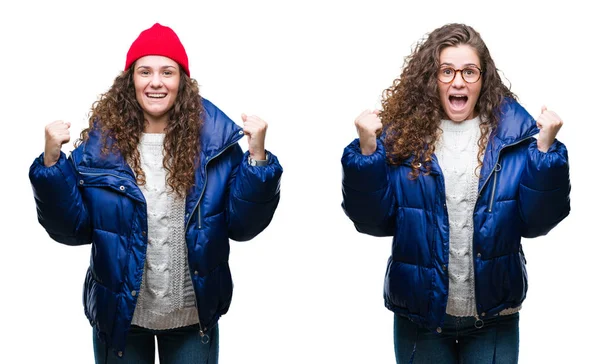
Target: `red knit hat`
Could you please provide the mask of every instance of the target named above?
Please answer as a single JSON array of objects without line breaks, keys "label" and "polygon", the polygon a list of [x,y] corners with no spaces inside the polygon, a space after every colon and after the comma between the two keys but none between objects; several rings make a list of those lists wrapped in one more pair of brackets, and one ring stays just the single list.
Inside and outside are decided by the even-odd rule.
[{"label": "red knit hat", "polygon": [[188,65],[188,59],[187,54],[181,42],[175,32],[171,28],[155,23],[152,27],[141,32],[137,39],[133,42],[127,54],[125,69],[126,70],[139,58],[149,55],[158,55],[167,57],[177,62],[184,70],[187,75],[190,76]]}]

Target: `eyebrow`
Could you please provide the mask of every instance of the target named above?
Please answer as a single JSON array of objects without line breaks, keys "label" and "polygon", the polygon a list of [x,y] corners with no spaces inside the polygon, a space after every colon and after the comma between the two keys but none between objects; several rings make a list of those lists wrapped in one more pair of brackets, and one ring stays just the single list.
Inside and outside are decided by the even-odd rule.
[{"label": "eyebrow", "polygon": [[[454,67],[456,66],[452,63],[446,62],[442,63],[441,62],[440,66],[450,66]],[[466,64],[462,67],[474,66],[480,68],[481,68],[480,66],[474,63],[470,63]]]},{"label": "eyebrow", "polygon": [[[171,68],[176,69],[176,67],[171,65],[165,65],[158,68],[160,69],[164,69]],[[153,67],[145,65],[141,65],[135,68],[138,69],[145,68],[149,69],[153,69],[151,68]]]}]

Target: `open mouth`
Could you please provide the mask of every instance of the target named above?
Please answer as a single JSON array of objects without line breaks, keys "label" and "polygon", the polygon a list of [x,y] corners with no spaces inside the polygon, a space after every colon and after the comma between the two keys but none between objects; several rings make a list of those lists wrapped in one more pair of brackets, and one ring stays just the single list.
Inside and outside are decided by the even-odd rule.
[{"label": "open mouth", "polygon": [[449,98],[449,102],[453,109],[461,109],[465,107],[467,103],[468,99],[468,95],[450,95]]},{"label": "open mouth", "polygon": [[146,93],[146,95],[148,98],[157,99],[161,99],[166,97],[166,94],[164,93]]}]

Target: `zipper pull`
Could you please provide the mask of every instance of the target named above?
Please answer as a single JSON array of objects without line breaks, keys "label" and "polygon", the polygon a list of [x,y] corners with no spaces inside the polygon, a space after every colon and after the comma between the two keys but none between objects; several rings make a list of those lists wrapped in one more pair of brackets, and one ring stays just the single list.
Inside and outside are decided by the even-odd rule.
[{"label": "zipper pull", "polygon": [[208,334],[204,334],[206,333],[201,329],[200,328],[199,333],[201,337],[201,343],[204,344],[208,344],[210,340],[210,338]]},{"label": "zipper pull", "polygon": [[480,319],[478,315],[476,314],[475,316],[476,320],[474,324],[474,327],[478,329],[482,328],[484,325],[484,321]]}]

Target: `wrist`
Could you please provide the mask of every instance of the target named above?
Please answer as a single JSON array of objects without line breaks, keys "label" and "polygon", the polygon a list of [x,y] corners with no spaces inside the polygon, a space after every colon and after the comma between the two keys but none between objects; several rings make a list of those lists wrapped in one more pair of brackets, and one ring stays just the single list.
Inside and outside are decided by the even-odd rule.
[{"label": "wrist", "polygon": [[268,165],[268,155],[264,154],[263,158],[262,159],[258,159],[250,154],[248,157],[248,164],[251,166],[264,166]]},{"label": "wrist", "polygon": [[50,167],[54,165],[58,162],[58,159],[56,158],[52,158],[48,156],[48,153],[44,153],[43,158],[43,163],[45,167]]},{"label": "wrist", "polygon": [[49,161],[47,160],[45,158],[43,163],[45,167],[50,167],[54,166],[57,162],[58,161]]},{"label": "wrist", "polygon": [[359,138],[359,142],[362,155],[369,155],[373,154],[376,150],[377,149],[377,145],[376,136],[371,136],[363,138]]},{"label": "wrist", "polygon": [[249,157],[255,160],[266,160],[266,152],[264,148],[262,150],[258,151],[249,151]]},{"label": "wrist", "polygon": [[546,153],[550,148],[553,143],[553,141],[551,142],[547,142],[543,140],[538,139],[537,144],[537,146],[538,150],[544,153]]}]

